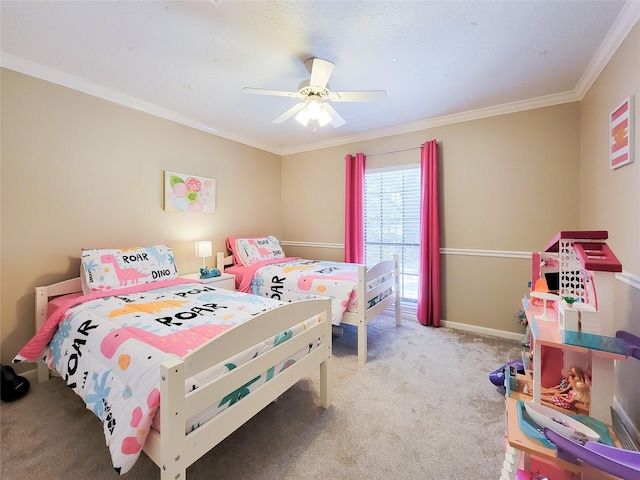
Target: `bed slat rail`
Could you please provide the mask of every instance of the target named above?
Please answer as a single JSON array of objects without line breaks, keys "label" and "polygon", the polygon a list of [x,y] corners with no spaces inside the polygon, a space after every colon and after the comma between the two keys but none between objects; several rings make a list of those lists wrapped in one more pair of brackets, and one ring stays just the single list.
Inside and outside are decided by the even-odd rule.
[{"label": "bed slat rail", "polygon": [[[204,344],[196,349],[184,358],[186,366],[186,372],[187,377],[200,373],[203,369],[224,361],[236,354],[278,334],[299,323],[316,315],[323,319],[326,311],[331,308],[326,299],[311,299],[287,304],[270,310],[261,314],[259,323],[250,321],[236,326],[223,332],[214,339],[216,347],[211,349],[211,343]],[[282,314],[280,309],[286,307],[286,314]]]},{"label": "bed slat rail", "polygon": [[367,279],[370,281],[375,278],[387,275],[392,275],[395,271],[395,266],[394,261],[390,260],[386,261],[383,261],[373,266],[367,270]]},{"label": "bed slat rail", "polygon": [[[185,439],[190,463],[194,462],[213,447],[201,448],[202,444],[215,442],[216,445],[230,434],[236,430],[286,391],[321,361],[322,357],[327,353],[316,350],[294,364],[252,393],[218,415],[220,418],[213,423],[204,425],[193,432]],[[234,411],[236,406],[241,407]]]},{"label": "bed slat rail", "polygon": [[260,355],[260,362],[251,361],[237,367],[222,377],[209,383],[211,388],[207,388],[209,384],[202,386],[186,395],[186,400],[187,417],[192,416],[202,411],[216,402],[220,402],[223,397],[237,390],[268,370],[284,359],[288,359],[303,348],[308,348],[310,343],[314,343],[321,339],[326,342],[325,334],[326,326],[318,324],[312,328],[297,335],[265,353]]},{"label": "bed slat rail", "polygon": [[395,277],[391,276],[379,284],[369,289],[366,293],[366,306],[370,305],[370,302],[381,294],[387,291],[393,291],[395,284]]}]

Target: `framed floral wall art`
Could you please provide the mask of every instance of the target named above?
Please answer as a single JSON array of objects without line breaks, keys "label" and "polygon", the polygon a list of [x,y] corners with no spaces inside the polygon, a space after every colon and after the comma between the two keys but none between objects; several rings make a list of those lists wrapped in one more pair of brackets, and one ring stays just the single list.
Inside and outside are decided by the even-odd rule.
[{"label": "framed floral wall art", "polygon": [[614,169],[633,162],[634,148],[634,97],[631,96],[626,99],[611,112],[610,119],[610,168]]},{"label": "framed floral wall art", "polygon": [[200,213],[215,213],[215,180],[210,178],[174,172],[164,171],[164,211]]}]

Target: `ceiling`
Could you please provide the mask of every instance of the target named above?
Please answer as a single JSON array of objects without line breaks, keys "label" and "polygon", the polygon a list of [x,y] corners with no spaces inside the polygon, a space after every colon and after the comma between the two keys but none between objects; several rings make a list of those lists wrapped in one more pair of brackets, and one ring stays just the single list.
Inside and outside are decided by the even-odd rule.
[{"label": "ceiling", "polygon": [[[98,96],[278,154],[286,154],[426,128],[455,121],[579,100],[638,18],[639,1],[601,1],[241,1],[233,0],[185,1],[1,1],[1,66]],[[296,92],[300,82],[310,77],[303,61],[313,56],[336,63],[328,84],[331,91],[386,90],[386,99],[375,103],[332,103],[347,124],[335,129],[328,125],[321,128],[304,127],[292,118],[279,125],[269,123],[298,101],[287,97],[250,95],[241,91],[244,86]]]}]

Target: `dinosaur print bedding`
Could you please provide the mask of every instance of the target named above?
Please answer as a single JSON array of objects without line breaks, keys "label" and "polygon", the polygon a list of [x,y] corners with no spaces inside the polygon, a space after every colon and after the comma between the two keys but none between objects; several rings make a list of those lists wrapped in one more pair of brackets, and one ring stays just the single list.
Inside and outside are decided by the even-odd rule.
[{"label": "dinosaur print bedding", "polygon": [[289,257],[283,260],[273,260],[256,263],[250,266],[246,267],[236,265],[225,270],[227,272],[242,275],[242,279],[239,283],[239,289],[263,297],[267,297],[288,302],[312,298],[319,295],[330,297],[332,301],[332,325],[339,325],[345,311],[357,311],[358,305],[357,293],[358,273],[356,264],[304,259]]},{"label": "dinosaur print bedding", "polygon": [[[115,470],[121,475],[129,471],[139,456],[151,427],[161,429],[156,411],[160,408],[160,364],[174,356],[182,357],[190,351],[228,329],[282,303],[274,299],[214,288],[202,284],[175,279],[85,295],[75,294],[60,298],[43,328],[19,354],[16,361],[43,358],[85,402],[87,408],[100,418]],[[232,358],[186,381],[185,392],[190,391],[280,344],[303,330],[307,326],[301,323],[294,328],[236,355]],[[209,409],[186,423],[185,433],[195,429],[200,424],[244,397],[317,346],[312,343],[308,348],[281,362],[237,390],[228,393]]]}]

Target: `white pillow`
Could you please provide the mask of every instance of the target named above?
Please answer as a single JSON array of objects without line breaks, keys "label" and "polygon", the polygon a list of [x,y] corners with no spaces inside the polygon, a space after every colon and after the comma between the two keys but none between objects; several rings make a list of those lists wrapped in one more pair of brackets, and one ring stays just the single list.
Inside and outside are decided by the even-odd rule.
[{"label": "white pillow", "polygon": [[87,294],[98,291],[106,291],[141,284],[151,283],[156,281],[176,278],[178,273],[171,247],[167,245],[154,245],[156,246],[126,248],[120,249],[83,249],[81,257],[81,282],[83,293]]},{"label": "white pillow", "polygon": [[244,266],[250,266],[256,263],[275,259],[286,258],[277,238],[273,236],[264,236],[266,237],[246,238],[235,238],[233,253],[235,258]]}]

